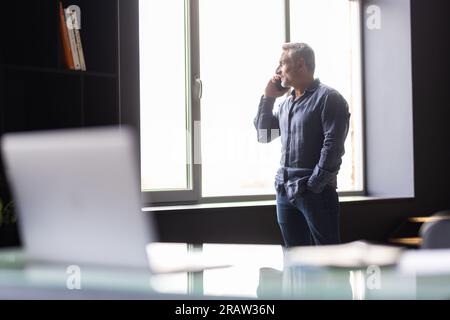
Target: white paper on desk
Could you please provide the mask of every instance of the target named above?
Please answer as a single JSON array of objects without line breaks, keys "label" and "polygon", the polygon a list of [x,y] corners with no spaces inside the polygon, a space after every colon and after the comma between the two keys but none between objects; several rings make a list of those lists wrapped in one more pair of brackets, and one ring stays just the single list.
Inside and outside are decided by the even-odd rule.
[{"label": "white paper on desk", "polygon": [[390,246],[379,245],[375,245],[362,241],[358,241],[339,245],[296,247],[288,249],[285,258],[285,262],[286,266],[320,266],[343,267],[363,267],[373,265],[382,266],[396,264],[403,250],[402,248]]},{"label": "white paper on desk", "polygon": [[434,249],[430,250],[411,250],[404,253],[401,258],[398,265],[398,269],[400,272],[409,273],[429,275],[436,274],[450,274],[450,249]]},{"label": "white paper on desk", "polygon": [[155,243],[147,244],[146,250],[149,264],[152,273],[157,274],[189,272],[197,272],[210,269],[225,268],[232,266],[230,263],[223,258],[216,258],[207,256],[200,252],[188,252],[187,248],[187,244],[179,243]]}]

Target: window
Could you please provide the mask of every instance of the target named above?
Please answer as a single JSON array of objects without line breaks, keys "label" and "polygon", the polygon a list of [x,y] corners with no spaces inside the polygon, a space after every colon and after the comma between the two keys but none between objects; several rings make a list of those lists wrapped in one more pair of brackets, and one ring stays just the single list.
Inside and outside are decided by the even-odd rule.
[{"label": "window", "polygon": [[140,0],[140,72],[141,94],[141,153],[142,187],[144,194],[150,194],[154,202],[208,201],[232,199],[269,199],[274,197],[273,181],[281,155],[280,138],[269,144],[258,144],[253,123],[260,97],[278,62],[283,42],[305,42],[310,44],[316,52],[317,66],[316,76],[324,83],[339,90],[349,102],[352,115],[351,129],[346,144],[346,150],[338,182],[340,192],[360,192],[363,188],[362,119],[361,78],[360,1],[342,0],[168,0],[164,1]]},{"label": "window", "polygon": [[[187,72],[185,42],[185,14],[184,2],[177,0],[167,1],[140,1],[140,48],[141,115],[142,123],[141,127],[142,147],[142,183],[145,190],[184,189],[188,188],[188,179],[186,174],[187,150],[186,140],[187,104],[186,76]],[[160,12],[170,12],[171,19]],[[171,172],[168,176],[166,170],[170,168]]]},{"label": "window", "polygon": [[268,194],[274,193],[273,180],[279,163],[281,146],[280,139],[266,145],[255,143],[256,133],[253,123],[260,97],[268,80],[276,69],[284,39],[284,5],[282,1],[264,0],[200,0],[199,12],[200,28],[200,59],[201,77],[204,84],[204,94],[201,102],[202,128],[202,196],[209,197]]},{"label": "window", "polygon": [[338,177],[338,185],[339,191],[359,191],[363,190],[362,139],[362,120],[361,47],[360,39],[361,34],[359,2],[350,0],[290,0],[290,8],[291,42],[305,42],[311,45],[316,54],[316,75],[324,83],[338,90],[346,99],[349,104],[351,116],[350,130],[345,146],[346,150]]}]

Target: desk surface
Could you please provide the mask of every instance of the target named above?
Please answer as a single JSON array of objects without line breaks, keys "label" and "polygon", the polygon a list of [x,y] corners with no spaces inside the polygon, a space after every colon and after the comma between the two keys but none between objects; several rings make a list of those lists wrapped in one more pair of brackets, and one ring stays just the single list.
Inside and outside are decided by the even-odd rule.
[{"label": "desk surface", "polygon": [[[450,299],[450,271],[444,274],[423,276],[401,273],[394,267],[380,268],[374,276],[373,270],[365,268],[352,268],[284,267],[284,254],[281,246],[261,245],[232,245],[204,244],[200,248],[183,244],[160,244],[154,258],[163,264],[176,264],[180,257],[192,255],[200,250],[205,258],[226,261],[232,266],[221,268],[204,270],[199,272],[183,272],[150,275],[146,272],[84,268],[80,270],[79,277],[74,280],[73,276],[75,271],[67,266],[37,266],[27,265],[23,252],[18,250],[0,251],[0,299],[50,299],[54,298],[147,299],[236,298],[263,299]],[[79,284],[80,290],[74,289]]]}]

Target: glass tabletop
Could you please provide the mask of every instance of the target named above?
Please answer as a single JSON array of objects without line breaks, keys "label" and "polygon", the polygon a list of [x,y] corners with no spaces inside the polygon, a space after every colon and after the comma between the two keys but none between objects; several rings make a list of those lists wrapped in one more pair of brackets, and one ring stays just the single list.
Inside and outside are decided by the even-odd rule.
[{"label": "glass tabletop", "polygon": [[[48,290],[55,290],[59,292],[83,294],[104,293],[100,297],[136,298],[161,299],[223,299],[243,298],[248,299],[342,299],[349,300],[378,299],[450,299],[450,272],[446,273],[420,275],[399,270],[395,265],[383,267],[373,265],[365,267],[332,267],[286,264],[286,250],[280,245],[249,245],[209,244],[197,245],[160,243],[154,245],[150,250],[149,256],[160,269],[172,267],[172,272],[151,273],[147,270],[123,270],[87,267],[79,267],[75,265],[39,265],[28,263],[22,250],[0,251],[0,298],[14,298],[31,290],[35,293],[35,297],[46,299]],[[189,265],[191,269],[181,269]]]}]

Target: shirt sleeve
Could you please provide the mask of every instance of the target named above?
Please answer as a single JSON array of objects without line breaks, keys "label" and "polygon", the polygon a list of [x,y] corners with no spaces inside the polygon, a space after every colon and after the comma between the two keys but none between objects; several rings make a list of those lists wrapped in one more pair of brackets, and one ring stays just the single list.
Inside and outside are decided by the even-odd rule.
[{"label": "shirt sleeve", "polygon": [[273,112],[274,105],[276,99],[271,97],[266,97],[262,96],[259,105],[257,114],[254,120],[254,124],[257,131],[257,138],[258,142],[263,143],[268,143],[280,136],[280,129],[279,125],[278,112]]},{"label": "shirt sleeve", "polygon": [[317,193],[322,192],[326,185],[336,178],[342,162],[342,157],[345,152],[344,144],[349,130],[349,123],[350,115],[348,105],[344,98],[337,92],[331,92],[326,98],[321,115],[324,138],[323,146],[321,150],[321,154],[319,162],[315,167],[313,172],[307,184],[307,188],[311,191]]}]

